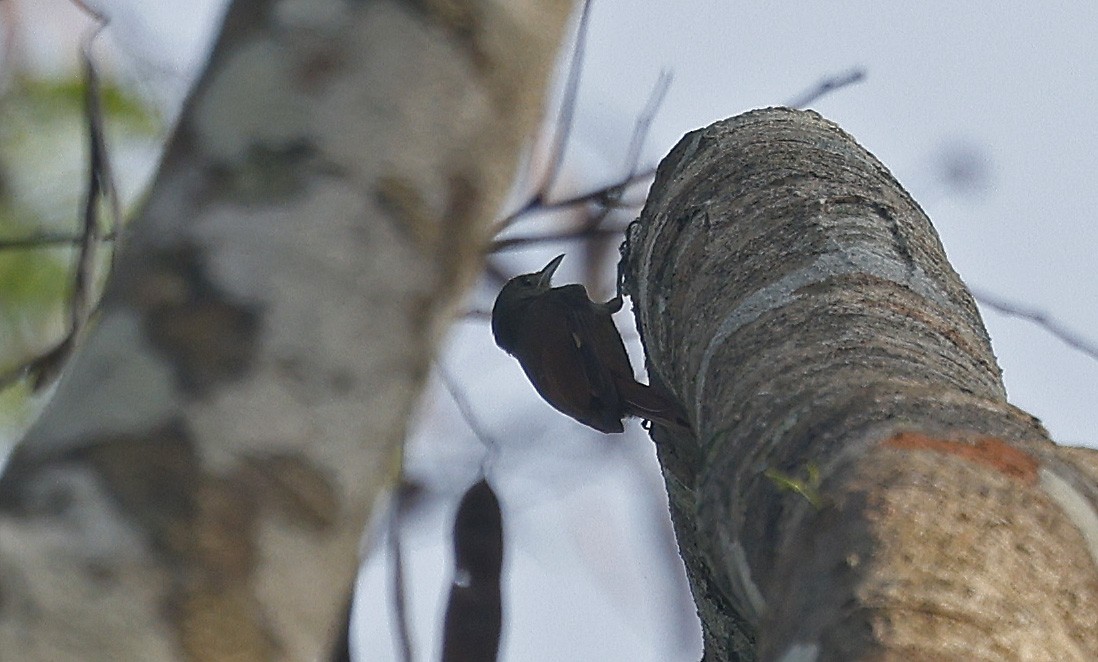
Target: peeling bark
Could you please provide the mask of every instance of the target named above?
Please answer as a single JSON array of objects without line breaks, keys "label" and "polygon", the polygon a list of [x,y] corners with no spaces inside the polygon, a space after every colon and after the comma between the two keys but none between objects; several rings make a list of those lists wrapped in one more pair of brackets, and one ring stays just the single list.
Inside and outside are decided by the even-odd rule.
[{"label": "peeling bark", "polygon": [[0,485],[0,654],[14,660],[316,660],[330,648],[356,570],[361,533],[374,501],[396,476],[405,427],[443,329],[478,269],[492,219],[511,179],[524,138],[536,124],[570,3],[559,0],[496,3],[368,2],[237,0],[230,10],[207,70],[189,100],[141,215],[127,230],[100,315],[46,413],[14,455]]},{"label": "peeling bark", "polygon": [[814,114],[773,108],[741,115],[687,135],[662,163],[643,214],[630,233],[625,269],[653,376],[683,400],[697,436],[657,438],[680,546],[703,621],[707,659],[1027,659],[1098,660],[1098,492],[1095,452],[1055,446],[1037,420],[1008,404],[990,343],[970,294],[950,266],[927,216],[878,161],[834,125]]}]

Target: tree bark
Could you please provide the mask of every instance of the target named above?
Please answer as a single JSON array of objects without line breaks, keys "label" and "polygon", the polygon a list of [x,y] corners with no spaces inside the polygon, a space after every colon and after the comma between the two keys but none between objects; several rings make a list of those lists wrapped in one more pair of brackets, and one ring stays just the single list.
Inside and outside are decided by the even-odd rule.
[{"label": "tree bark", "polygon": [[62,382],[52,405],[13,456],[0,484],[0,658],[15,660],[316,660],[328,649],[355,574],[362,528],[378,496],[397,476],[406,423],[443,330],[478,268],[492,220],[510,182],[524,138],[535,127],[570,4],[564,0],[480,2],[369,2],[237,0],[230,10],[208,68],[188,102],[141,216],[129,228],[96,326]]},{"label": "tree bark", "polygon": [[980,315],[924,213],[877,160],[834,125],[810,112],[773,109],[745,114],[687,135],[661,164],[645,209],[627,238],[626,273],[653,378],[677,394],[689,412],[696,435],[657,439],[679,542],[703,623],[707,659],[857,660],[862,659],[1098,660],[1098,458],[1094,451],[1055,446],[1037,420],[1009,404]]}]

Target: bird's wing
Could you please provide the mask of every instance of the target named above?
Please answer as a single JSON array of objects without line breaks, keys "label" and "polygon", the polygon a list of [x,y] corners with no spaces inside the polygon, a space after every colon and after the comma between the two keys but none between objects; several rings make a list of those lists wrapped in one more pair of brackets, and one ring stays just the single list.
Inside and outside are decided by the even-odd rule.
[{"label": "bird's wing", "polygon": [[552,290],[529,305],[521,332],[536,336],[520,344],[521,351],[529,355],[518,357],[539,394],[557,409],[587,425],[604,432],[622,432],[621,405],[613,378],[600,356],[585,313],[576,305],[590,305],[582,286],[575,286],[583,298],[579,303],[569,286]]},{"label": "bird's wing", "polygon": [[580,285],[572,285],[560,288],[562,297],[566,300],[570,325],[580,337],[588,340],[580,350],[586,359],[585,363],[598,367],[599,377],[593,377],[594,382],[612,384],[622,380],[634,381],[635,377],[628,355],[619,331],[613,321],[610,310],[604,305],[597,304],[590,300],[585,289]]},{"label": "bird's wing", "polygon": [[591,301],[584,287],[578,284],[558,288],[573,336],[594,395],[620,416],[622,405],[619,384],[624,381],[633,382],[635,378],[624,343],[608,309]]},{"label": "bird's wing", "polygon": [[[658,389],[637,382],[624,343],[611,315],[611,311],[620,309],[620,303],[615,307],[595,303],[590,300],[584,288],[578,284],[558,289],[569,291],[564,294],[568,301],[567,308],[570,312],[570,323],[579,330],[577,335],[590,339],[587,350],[591,355],[585,355],[585,365],[596,366],[599,373],[598,377],[592,376],[592,381],[607,392],[612,391],[615,404],[615,411],[661,422],[670,426],[689,427],[681,408],[675,400]],[[584,301],[590,314],[582,314]]]}]

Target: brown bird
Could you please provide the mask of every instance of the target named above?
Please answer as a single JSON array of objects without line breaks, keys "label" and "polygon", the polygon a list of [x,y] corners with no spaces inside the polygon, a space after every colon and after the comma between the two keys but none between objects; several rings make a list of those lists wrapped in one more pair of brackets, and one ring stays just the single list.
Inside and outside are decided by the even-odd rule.
[{"label": "brown bird", "polygon": [[601,304],[593,302],[580,284],[551,287],[551,277],[564,258],[563,253],[538,272],[516,276],[505,284],[495,302],[492,314],[492,330],[497,345],[515,357],[538,393],[554,408],[588,426],[605,433],[622,432],[624,416],[637,416],[671,427],[689,428],[680,406],[669,396],[636,381],[624,344],[612,318],[622,305],[620,296]]}]

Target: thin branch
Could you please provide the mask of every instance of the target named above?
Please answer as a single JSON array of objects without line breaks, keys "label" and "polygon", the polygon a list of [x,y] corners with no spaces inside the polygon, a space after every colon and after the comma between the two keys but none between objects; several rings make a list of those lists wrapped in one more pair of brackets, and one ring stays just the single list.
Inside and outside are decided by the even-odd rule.
[{"label": "thin branch", "polygon": [[[66,233],[57,233],[47,232],[20,238],[6,239],[0,239],[0,250],[11,250],[42,249],[60,246],[80,246],[84,240],[84,235],[76,236]],[[118,234],[116,230],[98,235],[99,241],[104,243],[116,241]]]},{"label": "thin branch", "polygon": [[486,448],[492,451],[500,446],[487,431],[477,417],[472,406],[452,375],[441,361],[436,361],[436,366],[440,380],[450,395],[467,425]]},{"label": "thin branch", "polygon": [[[551,212],[591,203],[606,207],[616,207],[611,201],[616,197],[620,197],[620,193],[631,186],[651,178],[655,173],[655,168],[648,168],[623,180],[588,192],[551,202],[545,202],[535,207],[527,209],[523,213],[528,213],[532,211],[545,212]],[[635,205],[623,205],[623,207],[639,207],[642,203]],[[511,216],[516,217],[522,215],[517,212]]]},{"label": "thin branch", "polygon": [[[627,189],[654,176],[656,168],[649,168],[637,173],[640,156],[653,121],[666,96],[673,78],[669,71],[662,70],[637,119],[627,152],[625,176],[619,181],[589,192],[553,202],[548,201],[548,192],[560,171],[564,145],[570,132],[578,85],[579,67],[582,61],[590,3],[585,1],[580,22],[576,49],[568,79],[563,105],[557,130],[558,141],[553,152],[551,165],[536,194],[524,205],[495,225],[498,234],[524,215],[534,211],[547,212],[588,204],[598,205],[598,211],[587,214],[579,230],[551,234],[515,237],[496,241],[489,246],[488,252],[492,253],[549,241],[594,240],[606,240],[622,234],[624,228],[617,227],[605,230],[600,227],[612,211],[623,208],[622,199]],[[490,280],[502,283],[509,278],[489,260],[485,269]],[[619,260],[615,289],[617,299],[621,297],[621,263]],[[593,260],[592,267],[598,267]]]},{"label": "thin branch", "polygon": [[563,162],[564,153],[570,136],[578,94],[579,82],[586,45],[587,31],[591,4],[591,0],[584,0],[577,29],[576,41],[565,85],[559,113],[553,134],[549,156],[549,164],[534,194],[516,211],[506,217],[497,225],[496,232],[505,229],[531,210],[544,208],[547,204],[549,193],[558,178]]},{"label": "thin branch", "polygon": [[[582,230],[592,233],[590,242],[584,247],[588,254],[587,267],[588,279],[593,281],[599,274],[603,248],[609,243],[610,237],[602,234],[593,234],[620,203],[625,190],[625,182],[630,181],[636,173],[641,153],[649,132],[651,124],[669,89],[672,79],[672,74],[664,69],[660,75],[637,119],[627,152],[628,170],[621,186],[611,188],[602,202],[600,211],[591,215],[583,226]],[[618,260],[616,265],[615,292],[614,300],[620,305],[622,297],[622,266],[624,261]],[[625,232],[618,232],[616,237],[621,238]]]},{"label": "thin branch", "polygon": [[[494,241],[488,250],[493,253],[525,246],[530,244],[558,240],[572,240],[608,237],[621,233],[625,228],[600,229],[599,225],[613,209],[625,208],[621,201],[625,191],[634,184],[647,180],[656,174],[654,168],[648,168],[638,173],[637,164],[652,122],[668,91],[673,77],[668,71],[662,71],[644,107],[638,116],[627,153],[628,172],[619,182],[555,202],[542,201],[536,210],[546,212],[586,204],[594,203],[601,207],[600,211],[587,219],[582,228],[571,232],[510,238]],[[633,207],[640,205],[627,205]]]},{"label": "thin branch", "polygon": [[670,72],[663,70],[636,121],[627,152],[627,172],[619,182],[601,190],[601,195],[593,199],[601,208],[600,212],[592,215],[585,223],[584,229],[589,231],[595,229],[602,223],[612,210],[619,208],[625,191],[632,183],[645,180],[654,175],[655,169],[650,167],[638,176],[637,169],[641,153],[653,120],[665,98],[673,77]]},{"label": "thin branch", "polygon": [[1093,359],[1098,360],[1098,344],[1069,329],[1066,325],[1041,310],[1034,308],[1029,308],[985,291],[969,287],[970,291],[978,302],[1002,314],[1023,319],[1035,324],[1071,347]]},{"label": "thin branch", "polygon": [[594,238],[616,236],[624,232],[626,226],[613,226],[604,228],[583,228],[569,232],[538,235],[530,235],[498,240],[492,243],[490,251],[494,253],[524,248],[530,245],[549,242],[584,240]]},{"label": "thin branch", "polygon": [[[90,159],[91,176],[97,180],[100,195],[106,198],[111,213],[111,217],[105,232],[99,227],[97,211],[95,232],[98,243],[102,245],[105,235],[115,237],[120,230],[122,221],[121,203],[106,142],[99,79],[93,60],[91,50],[93,42],[100,32],[106,28],[108,21],[104,18],[99,26],[85,39],[82,50],[83,62],[87,78],[86,97],[86,109],[89,125]],[[113,269],[117,250],[112,250],[110,262]]]},{"label": "thin branch", "polygon": [[578,94],[579,82],[585,55],[591,0],[584,0],[577,29],[576,41],[565,87],[550,156],[550,165],[544,176],[536,197],[541,202],[547,198],[549,190],[556,180],[563,164],[563,155],[570,137]]},{"label": "thin branch", "polygon": [[[399,645],[402,662],[413,662],[412,631],[408,622],[403,554],[401,547],[401,522],[407,497],[413,488],[412,484],[402,479],[394,494],[392,507],[389,517],[389,555],[392,560],[393,602],[393,617],[396,622],[396,640]],[[497,447],[495,440],[486,432],[473,412],[472,406],[458,387],[457,383],[441,361],[435,361],[439,379],[445,387],[469,427],[485,447],[491,450]],[[483,466],[480,473],[484,473]]]},{"label": "thin branch", "polygon": [[619,182],[599,190],[597,196],[586,196],[602,207],[602,212],[591,217],[586,224],[586,230],[593,230],[603,221],[610,211],[619,207],[625,190],[631,185],[648,179],[655,175],[655,168],[648,168],[640,173],[637,172],[640,157],[652,123],[666,96],[673,78],[671,73],[665,70],[660,72],[658,79],[636,120],[627,153],[627,172]]},{"label": "thin branch", "polygon": [[[87,123],[89,154],[86,195],[80,237],[74,242],[78,247],[73,276],[73,284],[68,304],[69,326],[66,335],[48,351],[21,365],[0,375],[0,388],[28,376],[33,390],[38,391],[56,378],[71,355],[97,302],[92,300],[92,281],[94,277],[96,251],[103,240],[99,214],[101,199],[107,198],[112,209],[111,235],[115,234],[120,216],[120,207],[110,168],[104,136],[103,121],[98,74],[90,53],[91,45],[106,24],[104,18],[78,0],[73,0],[75,4],[98,20],[99,24],[85,39],[82,50],[82,61],[85,84],[84,110]],[[1,244],[8,247],[22,243],[19,239]]]},{"label": "thin branch", "polygon": [[824,78],[814,86],[786,104],[789,108],[802,109],[817,101],[824,96],[843,88],[863,81],[866,76],[865,70],[860,68],[854,68],[844,73]]},{"label": "thin branch", "polygon": [[91,7],[81,0],[70,0],[70,2],[94,19],[101,26],[105,26],[108,22],[108,18],[103,14]]},{"label": "thin branch", "polygon": [[68,356],[72,340],[71,333],[67,335],[45,352],[0,374],[0,390],[7,388],[28,375],[34,375],[31,385],[33,391],[37,391],[45,382],[41,376],[55,374],[54,367],[63,363],[64,358]]},{"label": "thin branch", "polygon": [[98,28],[89,38],[82,51],[85,80],[85,114],[87,121],[89,148],[88,180],[83,221],[82,235],[75,269],[73,290],[70,302],[70,334],[74,337],[78,335],[94,304],[90,300],[91,281],[93,277],[95,252],[99,237],[99,213],[100,197],[106,195],[111,186],[106,169],[106,157],[103,136],[102,110],[99,99],[99,85],[97,72],[90,56],[90,42],[98,32]]},{"label": "thin branch", "polygon": [[487,320],[491,320],[491,311],[477,308],[472,308],[465,311],[459,319],[466,320],[475,320],[473,321]]},{"label": "thin branch", "polygon": [[[656,83],[635,123],[634,130],[628,150],[626,162],[630,164],[628,173],[624,180],[629,183],[636,175],[641,153],[648,136],[652,123],[668,92],[673,79],[672,72],[662,69]],[[645,171],[654,174],[654,167]]]}]

